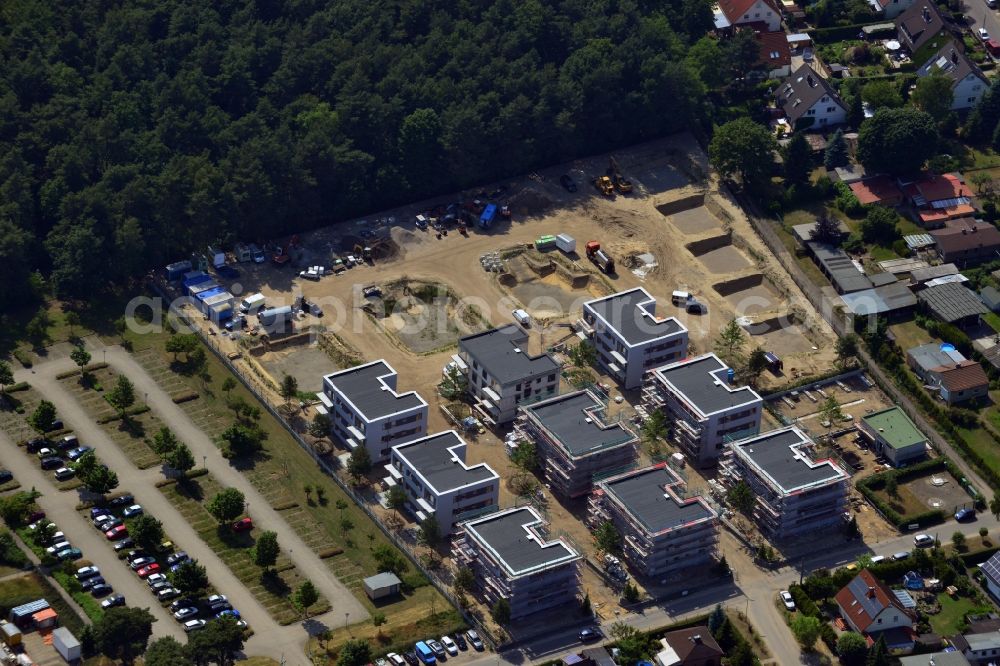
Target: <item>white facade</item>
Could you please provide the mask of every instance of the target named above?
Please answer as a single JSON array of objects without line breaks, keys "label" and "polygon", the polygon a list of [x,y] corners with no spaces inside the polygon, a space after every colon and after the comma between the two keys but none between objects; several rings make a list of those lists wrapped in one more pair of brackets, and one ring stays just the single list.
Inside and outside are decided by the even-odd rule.
[{"label": "white facade", "polygon": [[739,25],[751,23],[761,23],[766,24],[769,32],[781,31],[781,15],[772,6],[763,0],[757,0],[740,16],[731,21],[735,25]]},{"label": "white facade", "polygon": [[957,110],[972,108],[978,103],[985,93],[988,87],[987,83],[974,73],[969,73],[960,81],[955,84],[953,88],[954,99],[950,109]]},{"label": "white facade", "polygon": [[384,480],[389,485],[400,485],[406,493],[409,506],[418,520],[422,521],[430,516],[434,516],[443,535],[455,533],[458,523],[497,509],[499,500],[499,476],[485,463],[470,466],[465,463],[467,443],[453,430],[394,446],[391,453],[391,462],[385,466],[390,476]]},{"label": "white facade", "polygon": [[820,100],[813,104],[803,117],[803,119],[808,118],[814,119],[814,126],[823,126],[841,124],[846,123],[847,111],[838,100],[834,99],[828,95],[824,95]]},{"label": "white facade", "polygon": [[675,317],[657,317],[656,312],[657,301],[644,288],[636,288],[584,303],[581,324],[584,332],[589,333],[597,353],[598,363],[627,390],[641,387],[644,373],[649,369],[681,359],[688,351],[688,330]]},{"label": "white facade", "polygon": [[333,434],[351,450],[364,445],[373,463],[389,459],[391,446],[424,436],[427,428],[428,405],[415,391],[397,393],[397,373],[386,361],[380,360],[324,376],[323,391],[316,394],[330,418]]}]

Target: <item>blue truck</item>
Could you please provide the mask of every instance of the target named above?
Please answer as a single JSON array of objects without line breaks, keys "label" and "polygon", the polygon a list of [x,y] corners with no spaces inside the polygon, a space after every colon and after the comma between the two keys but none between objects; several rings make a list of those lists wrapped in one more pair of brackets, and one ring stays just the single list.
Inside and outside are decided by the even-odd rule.
[{"label": "blue truck", "polygon": [[488,229],[493,223],[497,214],[497,205],[491,203],[486,206],[481,215],[479,221],[479,226],[484,229]]}]

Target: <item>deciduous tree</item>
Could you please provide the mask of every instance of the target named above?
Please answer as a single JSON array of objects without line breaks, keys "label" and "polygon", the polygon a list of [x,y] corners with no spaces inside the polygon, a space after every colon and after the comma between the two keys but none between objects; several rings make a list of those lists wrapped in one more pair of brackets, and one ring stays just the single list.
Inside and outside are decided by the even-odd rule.
[{"label": "deciduous tree", "polygon": [[926,113],[913,108],[881,109],[861,124],[858,141],[857,158],[869,171],[899,175],[916,173],[922,168],[925,162],[937,153],[939,138],[937,127],[932,117]]},{"label": "deciduous tree", "polygon": [[255,564],[267,571],[276,563],[280,550],[277,533],[273,531],[264,531],[258,537],[253,549],[253,556]]},{"label": "deciduous tree", "polygon": [[716,130],[709,145],[709,157],[716,169],[726,178],[737,176],[747,185],[752,186],[769,173],[777,146],[774,138],[767,128],[746,117],[727,122]]},{"label": "deciduous tree", "polygon": [[168,575],[172,584],[180,591],[185,594],[194,595],[199,593],[207,587],[209,583],[206,568],[199,564],[197,560],[189,559],[182,563],[177,570],[170,572]]},{"label": "deciduous tree", "polygon": [[315,587],[310,581],[306,580],[296,590],[294,594],[294,602],[303,612],[306,617],[308,617],[308,609],[316,603],[319,599],[319,594]]},{"label": "deciduous tree", "polygon": [[98,647],[103,654],[111,659],[116,659],[129,666],[146,651],[148,641],[152,633],[153,616],[146,609],[134,607],[115,607],[107,610],[94,624],[95,637]]},{"label": "deciduous tree", "polygon": [[28,419],[30,425],[39,433],[43,434],[52,430],[54,422],[56,418],[56,409],[53,403],[42,399]]},{"label": "deciduous tree", "polygon": [[226,488],[215,495],[205,507],[214,516],[218,522],[222,524],[232,522],[243,513],[245,505],[245,498],[242,492],[235,488]]}]

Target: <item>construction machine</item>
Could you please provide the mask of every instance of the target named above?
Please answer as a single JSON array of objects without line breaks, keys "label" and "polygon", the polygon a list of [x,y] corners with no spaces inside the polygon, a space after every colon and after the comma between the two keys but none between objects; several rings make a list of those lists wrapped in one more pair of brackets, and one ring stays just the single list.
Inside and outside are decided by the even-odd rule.
[{"label": "construction machine", "polygon": [[604,196],[612,196],[614,191],[614,186],[610,177],[606,176],[601,176],[594,179],[595,186]]},{"label": "construction machine", "polygon": [[608,275],[615,275],[615,266],[613,258],[602,249],[598,241],[589,241],[586,245],[586,255],[602,272]]},{"label": "construction machine", "polygon": [[617,162],[614,157],[610,157],[607,173],[608,177],[612,180],[615,188],[619,193],[624,194],[629,193],[633,190],[633,186],[630,180],[626,179],[621,173]]}]

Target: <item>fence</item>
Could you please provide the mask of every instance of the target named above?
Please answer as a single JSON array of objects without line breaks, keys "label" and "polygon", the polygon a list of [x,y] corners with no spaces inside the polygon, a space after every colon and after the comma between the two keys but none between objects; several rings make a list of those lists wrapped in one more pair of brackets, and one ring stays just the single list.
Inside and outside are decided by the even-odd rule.
[{"label": "fence", "polygon": [[[233,363],[223,351],[217,347],[217,339],[205,334],[204,330],[191,322],[187,314],[176,310],[174,312],[183,323],[196,332],[201,339],[217,358],[255,395],[265,408],[314,461],[365,513],[382,532],[386,538],[403,552],[419,572],[459,611],[466,622],[476,628],[480,635],[496,651],[502,650],[505,646],[485,625],[465,610],[438,575],[423,565],[419,557],[402,538],[384,525],[377,515],[371,510],[369,501],[343,480],[329,464],[318,455],[314,448],[307,443],[272,405],[265,394],[260,391],[261,382]],[[152,282],[153,288],[167,303],[171,303],[171,296],[165,287],[158,282]]]},{"label": "fence", "polygon": [[[824,296],[820,288],[807,277],[772,227],[770,221],[757,217],[753,202],[744,196],[738,198],[752,227],[787,270],[792,279],[812,305],[830,325],[837,334],[842,337],[854,332],[853,317],[845,316],[836,309],[832,300]],[[964,457],[956,453],[954,449],[936,430],[916,407],[910,398],[901,391],[863,347],[858,348],[858,360],[881,390],[887,394],[893,403],[901,409],[928,438],[934,449],[951,457],[967,477],[982,487],[988,487],[966,462]]]}]

